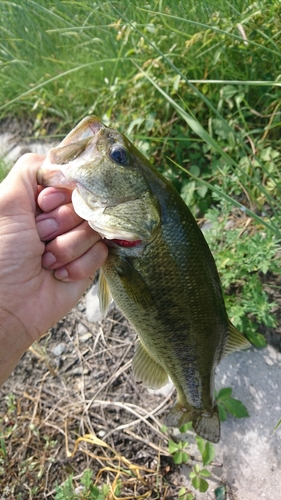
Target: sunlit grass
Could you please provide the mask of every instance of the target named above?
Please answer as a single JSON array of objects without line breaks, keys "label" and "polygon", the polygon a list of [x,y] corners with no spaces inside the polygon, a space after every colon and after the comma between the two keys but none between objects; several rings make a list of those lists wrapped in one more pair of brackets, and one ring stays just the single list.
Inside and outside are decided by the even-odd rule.
[{"label": "sunlit grass", "polygon": [[26,0],[3,3],[0,48],[1,53],[0,78],[0,116],[28,116],[34,119],[34,135],[38,137],[48,135],[51,124],[57,124],[56,133],[62,135],[87,114],[96,114],[105,122],[127,134],[133,141],[174,184],[194,214],[204,218],[214,206],[229,212],[236,207],[250,219],[256,231],[265,231],[278,241],[281,235],[280,224],[281,159],[279,130],[281,123],[281,78],[280,73],[281,51],[281,2],[251,1],[226,2],[222,0],[204,1],[143,0],[115,2],[59,0]]}]

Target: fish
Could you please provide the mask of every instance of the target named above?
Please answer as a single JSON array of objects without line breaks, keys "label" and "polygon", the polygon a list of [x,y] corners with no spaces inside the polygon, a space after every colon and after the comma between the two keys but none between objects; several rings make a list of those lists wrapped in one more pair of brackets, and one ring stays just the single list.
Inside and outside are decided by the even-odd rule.
[{"label": "fish", "polygon": [[229,320],[226,310],[220,280],[215,261],[202,232],[190,211],[175,188],[136,148],[125,135],[114,129],[106,126],[96,116],[87,116],[66,137],[59,146],[51,149],[37,175],[38,183],[45,186],[61,187],[72,190],[72,201],[75,212],[100,234],[108,248],[108,256],[100,271],[99,280],[99,297],[101,309],[105,315],[113,298],[138,335],[132,368],[136,380],[153,389],[162,388],[171,378],[177,390],[177,400],[165,421],[166,425],[177,427],[191,421],[194,431],[203,438],[215,443],[220,440],[220,420],[214,393],[215,368],[223,357],[235,350],[248,348],[250,344],[244,335],[239,332]]}]

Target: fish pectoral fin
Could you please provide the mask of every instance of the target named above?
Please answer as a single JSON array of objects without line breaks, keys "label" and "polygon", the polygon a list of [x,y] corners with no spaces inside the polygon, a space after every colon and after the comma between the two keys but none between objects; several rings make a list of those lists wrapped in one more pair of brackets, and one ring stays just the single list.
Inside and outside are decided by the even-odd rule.
[{"label": "fish pectoral fin", "polygon": [[238,331],[234,325],[229,321],[229,325],[228,329],[229,331],[229,335],[223,356],[225,356],[234,351],[241,349],[246,349],[250,347],[251,345],[250,343],[244,335]]},{"label": "fish pectoral fin", "polygon": [[142,381],[145,386],[155,389],[157,389],[167,384],[169,379],[168,380],[168,375],[161,365],[155,361],[148,352],[140,340],[137,345],[136,352],[133,359],[132,364],[132,368],[134,376],[137,381]]},{"label": "fish pectoral fin", "polygon": [[102,313],[104,317],[105,317],[108,312],[110,304],[112,300],[111,292],[110,291],[102,269],[101,268],[99,272],[98,293],[99,301],[101,313]]},{"label": "fish pectoral fin", "polygon": [[193,426],[194,431],[200,436],[205,439],[214,443],[218,442],[220,438],[220,421],[217,406],[214,407],[211,413],[203,409],[201,410],[194,409],[191,405],[183,405],[178,401],[174,407],[168,415],[165,420],[165,424],[169,426],[177,427],[179,428],[185,424],[191,421]]},{"label": "fish pectoral fin", "polygon": [[134,267],[128,259],[124,258],[119,263],[116,269],[120,279],[127,294],[135,303],[143,309],[155,309],[155,303],[149,288],[141,275]]}]

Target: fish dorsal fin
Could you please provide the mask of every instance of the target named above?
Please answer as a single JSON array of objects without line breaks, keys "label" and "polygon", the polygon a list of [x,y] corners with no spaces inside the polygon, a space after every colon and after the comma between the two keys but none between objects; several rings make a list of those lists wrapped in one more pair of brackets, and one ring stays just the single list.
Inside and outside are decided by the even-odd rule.
[{"label": "fish dorsal fin", "polygon": [[159,363],[149,354],[147,350],[144,346],[140,340],[137,345],[136,352],[133,359],[132,366],[133,373],[136,381],[142,381],[145,386],[155,389],[157,389],[167,384],[168,382],[168,375]]},{"label": "fish dorsal fin", "polygon": [[224,352],[224,356],[225,356],[234,351],[242,349],[246,349],[250,347],[251,345],[250,343],[244,335],[238,331],[234,325],[229,321],[229,325],[228,329],[229,331],[229,335],[226,346]]},{"label": "fish dorsal fin", "polygon": [[101,268],[99,273],[98,294],[101,313],[103,314],[104,318],[108,312],[110,304],[112,300],[111,292],[110,291],[106,280],[102,271],[102,269]]}]

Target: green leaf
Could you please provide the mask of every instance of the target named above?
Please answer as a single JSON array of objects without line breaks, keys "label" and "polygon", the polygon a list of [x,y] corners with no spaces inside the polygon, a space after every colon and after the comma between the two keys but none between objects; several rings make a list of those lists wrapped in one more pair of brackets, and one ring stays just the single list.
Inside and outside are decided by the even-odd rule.
[{"label": "green leaf", "polygon": [[248,417],[249,415],[247,409],[243,404],[242,402],[238,400],[233,398],[229,398],[229,399],[224,401],[225,406],[229,413],[235,417],[238,418]]},{"label": "green leaf", "polygon": [[196,436],[195,439],[197,443],[197,445],[201,455],[202,456],[204,452],[205,446],[206,441],[201,437],[200,436]]},{"label": "green leaf", "polygon": [[232,392],[232,388],[222,388],[219,392],[216,399],[220,401],[222,401],[229,398],[231,396]]},{"label": "green leaf", "polygon": [[227,418],[227,413],[224,406],[222,404],[218,403],[218,408],[220,421],[222,422],[226,420]]},{"label": "green leaf", "polygon": [[179,428],[180,433],[184,433],[191,429],[192,427],[192,422],[189,422],[185,424]]},{"label": "green leaf", "polygon": [[195,464],[194,469],[194,470],[197,475],[200,471],[200,468],[199,464]]},{"label": "green leaf", "polygon": [[209,486],[208,482],[204,479],[200,477],[199,480],[199,491],[203,493],[206,492],[209,487]]},{"label": "green leaf", "polygon": [[197,190],[198,194],[203,198],[205,197],[208,191],[208,190],[207,186],[203,185],[201,186],[199,186]]},{"label": "green leaf", "polygon": [[200,484],[200,479],[196,474],[195,477],[192,478],[192,484],[194,488],[199,490]]},{"label": "green leaf", "polygon": [[274,429],[274,431],[277,430],[278,426],[279,427],[281,423],[281,417],[275,426]]},{"label": "green leaf", "polygon": [[189,459],[189,456],[187,452],[183,451],[182,454],[182,463],[187,463]]},{"label": "green leaf", "polygon": [[217,487],[214,491],[216,500],[226,500],[226,490],[224,485]]},{"label": "green leaf", "polygon": [[199,476],[206,477],[210,477],[211,475],[211,473],[206,469],[202,469],[199,474],[201,475]]},{"label": "green leaf", "polygon": [[174,462],[175,464],[179,465],[183,463],[183,453],[185,453],[181,451],[177,451],[173,456]]},{"label": "green leaf", "polygon": [[209,464],[214,460],[215,454],[215,447],[213,443],[207,442],[205,446],[204,453],[203,451],[202,457],[203,465],[205,466]]},{"label": "green leaf", "polygon": [[194,500],[195,498],[193,494],[194,493],[187,493],[187,489],[184,487],[183,487],[179,490],[178,495],[178,500]]},{"label": "green leaf", "polygon": [[179,450],[179,448],[178,444],[173,441],[174,440],[169,440],[168,445],[169,454],[170,453],[172,454]]},{"label": "green leaf", "polygon": [[247,335],[247,337],[252,344],[259,348],[263,348],[267,346],[267,343],[265,337],[261,334],[254,332],[248,332]]},{"label": "green leaf", "polygon": [[206,492],[209,486],[208,482],[200,476],[196,475],[192,480],[192,483],[193,487],[203,493]]}]

